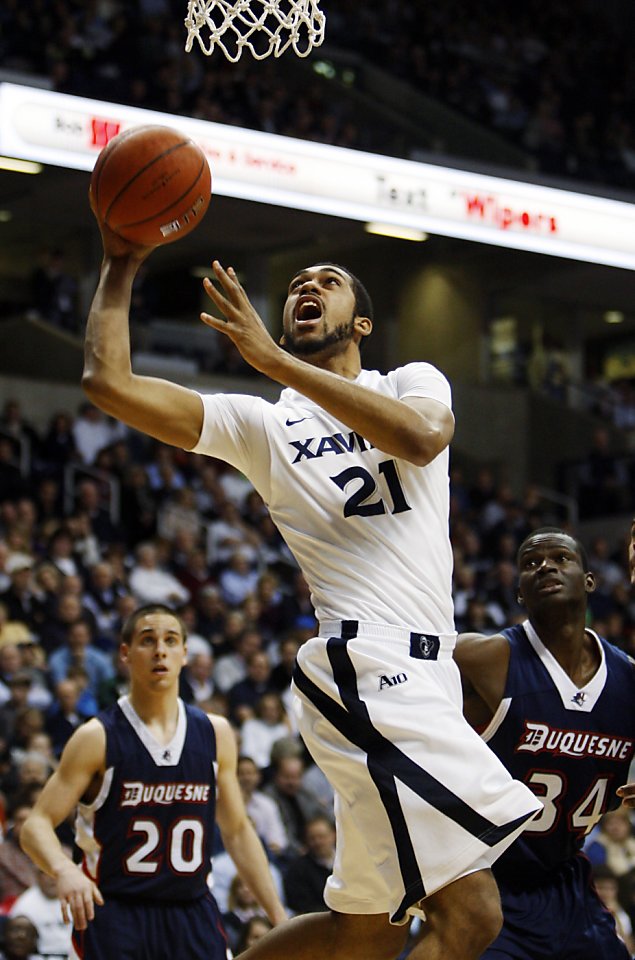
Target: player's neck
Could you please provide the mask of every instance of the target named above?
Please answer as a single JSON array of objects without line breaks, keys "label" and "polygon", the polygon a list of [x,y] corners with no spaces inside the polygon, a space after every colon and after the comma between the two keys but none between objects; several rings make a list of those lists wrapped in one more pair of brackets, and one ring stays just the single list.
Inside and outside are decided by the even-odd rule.
[{"label": "player's neck", "polygon": [[541,640],[573,682],[581,686],[586,684],[598,668],[600,658],[595,639],[586,630],[584,613],[578,617],[566,619],[559,623],[543,623],[532,619],[532,624]]},{"label": "player's neck", "polygon": [[156,739],[167,742],[171,740],[174,734],[178,720],[178,689],[174,689],[158,691],[150,691],[136,689],[132,684],[129,696],[130,703],[140,720],[151,729]]}]

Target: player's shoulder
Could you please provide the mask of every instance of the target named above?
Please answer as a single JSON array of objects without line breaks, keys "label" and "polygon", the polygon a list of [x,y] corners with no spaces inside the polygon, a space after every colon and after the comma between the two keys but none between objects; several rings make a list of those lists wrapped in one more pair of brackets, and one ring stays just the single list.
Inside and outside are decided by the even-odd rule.
[{"label": "player's shoulder", "polygon": [[482,668],[495,661],[508,659],[510,643],[505,631],[490,635],[473,632],[467,632],[459,634],[456,641],[454,656],[460,668],[476,665]]},{"label": "player's shoulder", "polygon": [[69,762],[87,766],[99,765],[105,756],[106,748],[106,730],[101,716],[91,718],[77,728],[70,737],[63,751],[63,759]]}]

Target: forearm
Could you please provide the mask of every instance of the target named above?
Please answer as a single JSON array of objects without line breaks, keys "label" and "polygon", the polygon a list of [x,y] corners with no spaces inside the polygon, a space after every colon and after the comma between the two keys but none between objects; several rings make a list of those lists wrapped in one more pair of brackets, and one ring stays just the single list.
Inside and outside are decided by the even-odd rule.
[{"label": "forearm", "polygon": [[235,864],[240,875],[248,885],[272,923],[277,924],[286,918],[286,913],[277,893],[266,856],[262,845],[249,821],[245,821],[242,827],[230,836],[223,834],[223,840],[225,847]]},{"label": "forearm", "polygon": [[426,465],[445,447],[446,442],[438,426],[400,400],[378,393],[337,374],[314,366],[279,349],[267,372],[270,377],[285,386],[292,387],[316,403],[386,454],[402,458],[421,466]]},{"label": "forearm", "polygon": [[45,817],[36,813],[32,813],[23,826],[20,835],[20,844],[22,848],[36,866],[52,877],[57,877],[60,871],[72,862],[63,850],[52,823]]},{"label": "forearm", "polygon": [[102,408],[107,409],[109,397],[118,392],[120,386],[131,374],[129,315],[132,286],[140,262],[130,257],[105,257],[102,265],[99,282],[90,308],[85,337],[84,366],[82,385],[86,393]]}]

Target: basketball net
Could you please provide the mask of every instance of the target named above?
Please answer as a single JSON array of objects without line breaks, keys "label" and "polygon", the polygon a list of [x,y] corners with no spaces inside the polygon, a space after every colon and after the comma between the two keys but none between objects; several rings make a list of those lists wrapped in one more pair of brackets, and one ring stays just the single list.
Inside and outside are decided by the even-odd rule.
[{"label": "basketball net", "polygon": [[[291,46],[298,56],[305,57],[324,40],[325,16],[319,9],[319,0],[204,0],[189,0],[185,23],[188,33],[185,50],[190,52],[196,39],[204,54],[210,56],[217,46],[231,62],[239,61],[244,49],[248,49],[254,58],[260,60],[272,54],[278,58]],[[210,35],[208,41],[201,35],[201,31]]]}]

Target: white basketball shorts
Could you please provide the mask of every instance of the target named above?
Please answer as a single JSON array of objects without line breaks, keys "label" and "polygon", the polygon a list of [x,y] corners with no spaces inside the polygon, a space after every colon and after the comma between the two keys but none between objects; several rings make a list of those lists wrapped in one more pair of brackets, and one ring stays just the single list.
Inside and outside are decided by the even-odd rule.
[{"label": "white basketball shorts", "polygon": [[403,923],[421,900],[454,880],[492,864],[540,808],[540,802],[528,788],[512,778],[495,755],[463,718],[460,677],[452,655],[455,635],[443,637],[408,632],[405,628],[351,621],[321,623],[319,636],[304,643],[299,652],[293,685],[300,732],[310,753],[336,790],[337,848],[333,872],[325,888],[325,903],[336,912],[359,914],[388,913],[393,923]]}]

